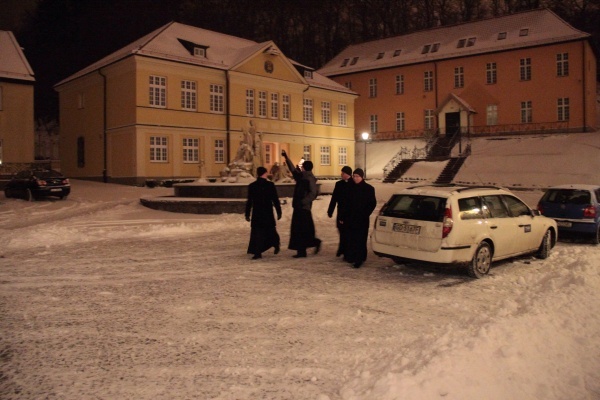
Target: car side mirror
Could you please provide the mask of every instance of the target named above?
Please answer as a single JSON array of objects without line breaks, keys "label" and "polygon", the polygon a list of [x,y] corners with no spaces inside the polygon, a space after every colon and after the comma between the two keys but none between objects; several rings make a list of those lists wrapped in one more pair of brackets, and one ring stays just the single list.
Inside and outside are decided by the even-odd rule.
[{"label": "car side mirror", "polygon": [[533,209],[531,210],[532,216],[536,217],[534,216],[540,216],[541,214],[541,212],[540,211],[536,209]]}]

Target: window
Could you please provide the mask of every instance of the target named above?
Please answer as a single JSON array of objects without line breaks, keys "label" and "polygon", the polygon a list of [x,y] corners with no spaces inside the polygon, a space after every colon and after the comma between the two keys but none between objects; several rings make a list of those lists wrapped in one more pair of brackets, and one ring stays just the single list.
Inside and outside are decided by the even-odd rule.
[{"label": "window", "polygon": [[380,54],[379,52],[376,59],[381,59],[383,58],[385,53],[384,52],[380,52]]},{"label": "window", "polygon": [[276,93],[271,93],[271,118],[275,119],[279,118],[279,95]]},{"label": "window", "polygon": [[77,107],[78,109],[82,109],[85,108],[85,98],[84,93],[79,93],[77,97]]},{"label": "window", "polygon": [[468,38],[468,39],[466,43],[466,47],[470,47],[474,46],[474,45],[476,41],[476,37],[472,37]]},{"label": "window", "polygon": [[265,144],[265,155],[264,153],[265,160],[265,164],[272,164],[272,159],[273,145],[271,144]]},{"label": "window", "polygon": [[557,76],[561,77],[568,76],[569,74],[569,70],[568,53],[560,53],[556,55],[557,67]]},{"label": "window", "polygon": [[355,65],[357,62],[359,58],[360,57],[355,57],[351,60],[350,65]]},{"label": "window", "polygon": [[303,148],[303,158],[306,162],[307,161],[311,160],[311,146],[309,145],[304,145]]},{"label": "window", "polygon": [[341,165],[347,165],[348,163],[347,152],[348,154],[347,147],[340,147],[338,150],[338,164]]},{"label": "window", "polygon": [[464,39],[459,39],[459,40],[457,44],[457,48],[462,48],[464,47],[466,43],[466,39],[462,38]]},{"label": "window", "polygon": [[529,30],[528,28],[522,28],[524,29],[520,29],[519,35],[520,37],[527,36],[528,36]]},{"label": "window", "polygon": [[397,112],[396,115],[396,130],[397,132],[401,132],[405,130],[405,113],[403,112]]},{"label": "window", "polygon": [[524,215],[531,216],[531,211],[527,205],[515,197],[506,195],[502,196],[502,197],[508,209],[510,216],[514,217],[518,217]]},{"label": "window", "polygon": [[394,57],[396,57],[400,55],[401,53],[401,49],[398,49],[394,51],[393,56]]},{"label": "window", "polygon": [[521,123],[531,123],[532,121],[532,101],[523,101],[525,102],[521,102]]},{"label": "window", "polygon": [[531,80],[531,58],[522,58],[524,59],[520,59],[520,80],[523,81],[527,81]]},{"label": "window", "polygon": [[347,105],[345,104],[339,104],[338,107],[338,124],[341,126],[347,126]]},{"label": "window", "polygon": [[374,98],[377,97],[377,79],[375,78],[371,78],[369,81],[369,96],[370,98]]},{"label": "window", "polygon": [[485,217],[498,218],[505,218],[509,217],[508,211],[503,201],[502,200],[501,196],[484,196],[482,197],[484,204],[483,209]]},{"label": "window", "polygon": [[431,47],[431,45],[429,44],[423,46],[421,54],[425,54],[428,53]]},{"label": "window", "polygon": [[377,133],[378,129],[378,116],[376,115],[371,115],[370,118],[370,129],[371,133]]},{"label": "window", "polygon": [[329,165],[331,164],[330,155],[330,147],[328,146],[321,146],[320,149],[320,161],[321,165]]},{"label": "window", "polygon": [[167,153],[168,149],[167,144],[167,137],[157,136],[150,136],[150,161],[155,162],[168,162]]},{"label": "window", "polygon": [[434,43],[431,48],[431,51],[429,52],[433,53],[438,51],[440,46],[440,43]]},{"label": "window", "polygon": [[497,67],[495,62],[491,62],[493,63],[487,63],[486,66],[486,83],[489,84],[496,84],[497,82]]},{"label": "window", "polygon": [[266,118],[267,116],[267,93],[264,91],[259,91],[258,94],[258,116],[262,118]]},{"label": "window", "polygon": [[291,119],[290,118],[290,112],[291,108],[290,107],[290,95],[286,94],[282,94],[282,119],[287,120]]},{"label": "window", "polygon": [[344,85],[346,88],[351,89],[352,89],[352,82],[348,81],[350,82],[346,82]]},{"label": "window", "polygon": [[344,59],[341,65],[341,67],[345,67],[347,64],[348,66],[349,58],[345,58],[347,59]]},{"label": "window", "polygon": [[311,99],[304,99],[303,102],[303,121],[306,122],[312,123],[313,121],[313,100]]},{"label": "window", "polygon": [[198,163],[199,159],[199,139],[195,138],[183,138],[183,145],[182,143],[183,151],[183,163]]},{"label": "window", "polygon": [[321,102],[321,119],[323,124],[331,124],[331,107],[330,102]]},{"label": "window", "polygon": [[166,77],[154,76],[151,75],[149,78],[149,102],[150,106],[155,107],[166,108]]},{"label": "window", "polygon": [[78,137],[77,140],[77,165],[80,169],[81,168],[85,167],[85,138],[83,137]]},{"label": "window", "polygon": [[433,90],[433,71],[425,71],[424,74],[424,91],[428,92]]},{"label": "window", "polygon": [[215,163],[224,163],[224,150],[225,152],[224,144],[224,140],[220,139],[216,139],[214,143],[214,151]]},{"label": "window", "polygon": [[507,32],[500,32],[499,34],[498,32],[497,40],[502,40],[506,39],[507,35]]},{"label": "window", "polygon": [[223,85],[211,84],[210,87],[210,111],[215,112],[224,113],[224,89]]},{"label": "window", "polygon": [[247,89],[246,92],[246,115],[249,116],[254,116],[255,110],[255,94],[254,89]]},{"label": "window", "polygon": [[402,75],[397,75],[396,78],[395,87],[395,91],[396,95],[404,94],[404,76]]},{"label": "window", "polygon": [[189,81],[183,80],[185,81],[181,81],[181,105],[182,109],[194,111],[196,110],[196,81]]},{"label": "window", "polygon": [[454,72],[454,87],[457,88],[463,88],[464,86],[464,69],[461,65],[461,67],[455,67]]},{"label": "window", "polygon": [[483,215],[482,209],[479,197],[472,197],[470,198],[458,199],[459,213],[459,217],[461,220],[482,219]]},{"label": "window", "polygon": [[206,49],[204,48],[198,47],[194,47],[193,52],[194,52],[194,56],[202,57],[206,57]]},{"label": "window", "polygon": [[424,110],[424,126],[426,130],[430,130],[434,129],[434,110],[432,109],[428,109]]},{"label": "window", "polygon": [[497,125],[498,115],[497,105],[487,105],[486,109],[487,121],[487,125]]},{"label": "window", "polygon": [[312,79],[313,77],[313,71],[308,70],[304,70],[303,76],[306,78]]},{"label": "window", "polygon": [[558,115],[558,121],[569,121],[570,112],[569,105],[569,98],[558,98],[557,104],[558,108],[557,107]]}]

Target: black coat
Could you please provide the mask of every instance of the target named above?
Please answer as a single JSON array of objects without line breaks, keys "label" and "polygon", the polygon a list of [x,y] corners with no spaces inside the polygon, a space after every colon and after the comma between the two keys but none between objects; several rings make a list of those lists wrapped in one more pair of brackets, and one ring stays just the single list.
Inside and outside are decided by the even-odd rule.
[{"label": "black coat", "polygon": [[353,262],[362,262],[366,260],[367,256],[367,246],[368,234],[370,223],[370,216],[376,207],[377,203],[374,188],[363,180],[358,184],[353,185],[350,190],[349,203],[350,213],[343,219],[344,223],[349,231],[349,234],[346,257]]},{"label": "black coat", "polygon": [[276,229],[276,223],[273,212],[274,207],[279,220],[282,214],[282,212],[275,184],[263,178],[259,178],[248,186],[248,195],[245,213],[246,219],[251,218],[251,233],[247,253],[252,254],[259,254],[265,251],[271,247],[279,247],[280,243],[280,239]]},{"label": "black coat", "polygon": [[331,218],[337,205],[337,220],[343,220],[345,216],[349,214],[349,199],[351,187],[354,185],[354,181],[351,178],[346,181],[342,179],[336,182],[328,208],[327,213]]}]

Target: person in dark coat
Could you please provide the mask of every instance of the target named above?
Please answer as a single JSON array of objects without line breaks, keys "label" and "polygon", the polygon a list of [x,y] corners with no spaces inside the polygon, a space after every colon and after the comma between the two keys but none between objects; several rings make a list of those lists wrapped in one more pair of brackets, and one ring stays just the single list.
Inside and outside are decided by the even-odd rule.
[{"label": "person in dark coat", "polygon": [[320,251],[321,244],[321,240],[316,238],[314,222],[312,216],[312,203],[317,196],[317,188],[316,179],[312,172],[313,164],[311,161],[304,161],[300,167],[296,167],[288,157],[285,151],[281,151],[286,163],[291,172],[296,183],[294,189],[292,204],[293,212],[292,216],[290,240],[288,248],[298,252],[293,257],[298,258],[307,256],[306,248],[315,247],[315,255]]},{"label": "person in dark coat", "polygon": [[278,254],[280,250],[280,238],[276,229],[276,224],[273,212],[274,207],[279,221],[282,215],[282,211],[276,188],[273,182],[267,181],[267,169],[261,166],[257,168],[257,180],[248,186],[248,196],[245,211],[245,217],[247,221],[251,221],[251,233],[247,253],[255,255],[251,259],[259,259],[262,257],[261,253],[274,246],[274,253]]},{"label": "person in dark coat", "polygon": [[348,238],[347,230],[342,222],[347,214],[349,213],[348,203],[349,199],[349,192],[354,182],[352,179],[352,169],[348,166],[344,166],[341,171],[341,179],[336,182],[328,208],[327,213],[330,219],[332,217],[337,204],[336,226],[339,234],[339,243],[336,255],[338,257],[346,253],[345,249]]},{"label": "person in dark coat", "polygon": [[358,167],[353,173],[353,180],[355,184],[351,187],[348,206],[349,210],[348,215],[344,216],[343,223],[347,228],[349,233],[347,250],[345,256],[345,260],[353,264],[353,268],[360,268],[367,257],[367,244],[370,221],[370,217],[376,206],[377,202],[374,187],[364,182],[364,171]]}]

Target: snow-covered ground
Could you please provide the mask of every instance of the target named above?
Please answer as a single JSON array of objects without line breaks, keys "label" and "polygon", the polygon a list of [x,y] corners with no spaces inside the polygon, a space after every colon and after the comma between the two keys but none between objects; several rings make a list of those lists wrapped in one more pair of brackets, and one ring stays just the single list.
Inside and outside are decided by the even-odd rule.
[{"label": "snow-covered ground", "polygon": [[[295,260],[287,248],[291,211],[289,201],[277,226],[283,243],[281,254],[265,253],[261,260],[251,261],[246,249],[250,228],[242,215],[202,215],[170,213],[141,207],[138,198],[172,194],[172,189],[132,187],[74,180],[72,195],[66,200],[44,200],[30,203],[0,196],[0,399],[379,399],[600,399],[600,247],[583,242],[559,242],[548,259],[539,260],[529,256],[496,263],[489,276],[474,281],[457,269],[402,266],[370,254],[364,268],[354,269],[336,257],[337,234],[333,220],[325,215],[330,196],[319,197],[313,209],[318,236],[325,241],[321,253]],[[393,191],[405,184],[386,185],[373,180],[380,207]],[[533,207],[543,191],[538,189],[515,192]],[[324,191],[335,182],[324,181]]]}]

